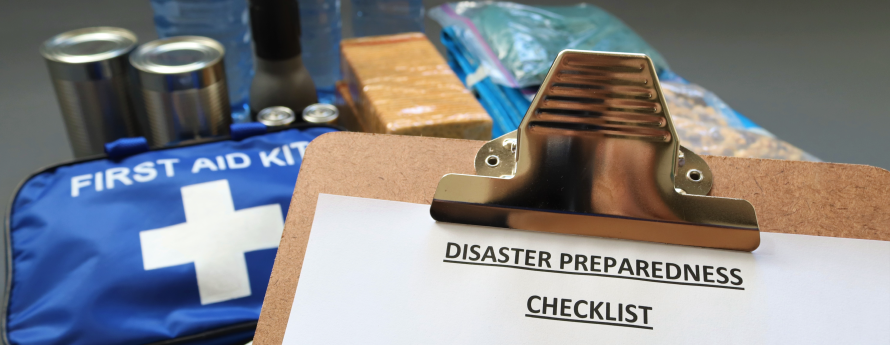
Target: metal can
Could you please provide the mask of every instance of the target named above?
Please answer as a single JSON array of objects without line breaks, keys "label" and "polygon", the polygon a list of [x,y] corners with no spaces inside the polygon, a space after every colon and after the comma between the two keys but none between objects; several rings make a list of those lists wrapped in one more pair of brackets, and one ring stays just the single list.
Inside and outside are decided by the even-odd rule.
[{"label": "metal can", "polygon": [[112,27],[93,27],[64,32],[45,41],[39,51],[46,61],[60,106],[68,135],[75,157],[79,158],[104,153],[104,144],[120,138],[138,135],[138,125],[131,96],[131,81],[128,75],[128,56],[137,44],[137,36],[129,30]]},{"label": "metal can", "polygon": [[290,108],[282,106],[277,106],[273,107],[268,107],[260,111],[257,115],[257,121],[269,127],[284,127],[289,125],[296,120],[296,115]]},{"label": "metal can", "polygon": [[228,134],[231,121],[231,112],[227,89],[223,59],[225,54],[224,47],[218,42],[210,38],[195,36],[179,36],[170,38],[156,40],[142,45],[134,51],[130,58],[131,64],[138,70],[146,118],[143,122],[146,129],[147,138],[152,146],[164,146],[197,139],[219,136]]},{"label": "metal can", "polygon": [[338,108],[330,104],[317,103],[308,106],[303,110],[302,115],[304,121],[309,123],[326,124],[335,125],[339,114]]}]

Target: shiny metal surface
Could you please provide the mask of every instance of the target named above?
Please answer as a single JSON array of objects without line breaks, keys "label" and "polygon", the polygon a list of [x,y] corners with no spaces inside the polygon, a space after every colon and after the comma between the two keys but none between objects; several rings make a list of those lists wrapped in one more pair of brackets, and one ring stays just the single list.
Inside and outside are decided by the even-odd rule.
[{"label": "shiny metal surface", "polygon": [[[474,162],[476,174],[481,176],[498,177],[508,177],[515,174],[516,158],[516,131],[508,133],[488,142],[478,151]],[[492,156],[497,158],[497,164],[489,164]]]},{"label": "shiny metal surface", "polygon": [[688,194],[703,195],[707,195],[710,191],[713,181],[713,177],[710,169],[706,162],[699,156],[685,147],[680,146],[676,176],[674,180],[675,188],[679,189]]},{"label": "shiny metal surface", "polygon": [[257,115],[257,121],[267,126],[272,127],[287,126],[296,121],[296,115],[290,108],[281,106],[277,106],[273,107],[269,107],[261,110]]},{"label": "shiny metal surface", "polygon": [[321,124],[336,124],[339,114],[338,108],[330,104],[317,103],[307,106],[302,112],[302,117],[305,122]]},{"label": "shiny metal surface", "polygon": [[109,27],[94,27],[65,32],[45,41],[40,50],[47,63],[62,113],[68,135],[75,157],[80,158],[104,153],[104,144],[125,137],[139,135],[138,126],[131,97],[132,86],[128,70],[128,55],[138,42],[134,33],[124,29]]},{"label": "shiny metal surface", "polygon": [[130,56],[130,62],[139,72],[139,77],[146,114],[142,122],[146,130],[146,136],[152,146],[159,147],[197,139],[219,136],[228,134],[231,121],[231,111],[229,103],[223,62],[224,48],[216,41],[206,37],[190,36],[179,36],[150,42],[136,49]]},{"label": "shiny metal surface", "polygon": [[224,135],[228,134],[231,123],[230,108],[224,83],[218,83],[205,88],[164,93],[146,89],[142,92],[147,114],[147,120],[149,127],[149,141],[152,146],[163,146],[187,141]]},{"label": "shiny metal surface", "polygon": [[[511,166],[510,155],[513,150],[510,133],[483,146],[476,158],[477,175],[448,174],[440,180],[431,208],[433,218],[440,221],[617,238],[750,251],[759,247],[759,232],[754,208],[747,201],[706,196],[712,180],[708,167],[700,157],[680,146],[651,61],[644,55],[566,50],[559,54],[515,135],[515,165]],[[491,166],[487,160],[492,155],[499,156],[498,164]],[[699,182],[686,176],[693,170],[698,171]]]},{"label": "shiny metal surface", "polygon": [[173,75],[200,71],[218,63],[224,58],[225,48],[218,42],[210,38],[199,36],[178,36],[165,39],[161,39],[149,42],[140,46],[131,58],[131,62],[137,69],[157,75]]},{"label": "shiny metal surface", "polygon": [[112,27],[93,27],[68,31],[55,36],[44,42],[40,50],[41,54],[48,60],[68,64],[79,64],[104,61],[129,54],[138,42],[135,33],[125,29]]},{"label": "shiny metal surface", "polygon": [[[477,153],[475,160],[476,175],[495,177],[510,177],[515,174],[516,160],[516,145],[517,131],[513,131],[486,143]],[[701,195],[707,195],[711,188],[713,180],[710,169],[706,162],[695,153],[680,145],[677,175],[685,177],[675,179],[675,188],[683,191],[683,193]]]}]

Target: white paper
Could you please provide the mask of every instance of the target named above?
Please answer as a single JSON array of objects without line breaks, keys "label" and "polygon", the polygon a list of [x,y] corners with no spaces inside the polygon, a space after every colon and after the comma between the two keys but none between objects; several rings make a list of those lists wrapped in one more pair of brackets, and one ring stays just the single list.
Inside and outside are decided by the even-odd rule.
[{"label": "white paper", "polygon": [[[569,343],[633,344],[656,343],[681,344],[890,344],[890,242],[769,233],[761,233],[761,247],[752,253],[442,223],[432,220],[427,205],[328,195],[320,195],[298,286],[283,344],[546,344]],[[654,262],[722,267],[729,282],[704,282],[701,271],[697,283],[692,275],[675,279],[645,277],[652,269],[617,272],[618,266],[609,269],[609,276],[598,276],[572,264],[560,268],[561,253],[589,256]],[[447,260],[448,243],[480,245],[479,254],[491,245],[496,253],[501,247],[536,250],[533,266],[526,266],[524,251],[517,266],[512,249],[507,263],[501,255],[471,262],[472,254]],[[548,308],[545,315],[540,313],[542,302],[531,296],[554,298],[571,299],[567,317]],[[614,321],[600,319],[587,308],[590,303],[609,302]],[[615,315],[619,302],[624,310],[636,311],[637,321],[629,322],[629,314],[623,313],[623,322]],[[613,275],[679,283],[705,284],[709,286],[686,285],[620,278]],[[550,253],[550,268],[538,260],[541,250]],[[651,307],[644,325],[640,307]],[[741,281],[726,273],[734,268]],[[615,322],[639,327],[614,326]],[[573,305],[583,299],[576,313]]]}]

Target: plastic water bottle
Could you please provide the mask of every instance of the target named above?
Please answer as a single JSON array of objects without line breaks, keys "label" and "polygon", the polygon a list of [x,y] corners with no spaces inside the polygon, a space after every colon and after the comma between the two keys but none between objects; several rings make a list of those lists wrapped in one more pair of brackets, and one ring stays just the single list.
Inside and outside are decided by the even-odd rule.
[{"label": "plastic water bottle", "polygon": [[423,32],[424,9],[422,0],[351,0],[354,8],[354,14],[352,20],[354,33],[356,37],[384,35],[408,32]]},{"label": "plastic water bottle", "polygon": [[250,113],[248,103],[249,91],[253,73],[253,61],[247,0],[151,0],[156,28],[161,39],[176,36],[189,35],[211,37],[225,46],[225,66],[228,92],[231,105],[233,122],[237,123],[250,121]]},{"label": "plastic water bottle", "polygon": [[335,83],[341,79],[340,68],[340,57],[339,44],[341,36],[340,0],[299,0],[301,28],[301,40],[303,64],[308,70],[315,85],[320,103],[335,104],[336,98]]}]

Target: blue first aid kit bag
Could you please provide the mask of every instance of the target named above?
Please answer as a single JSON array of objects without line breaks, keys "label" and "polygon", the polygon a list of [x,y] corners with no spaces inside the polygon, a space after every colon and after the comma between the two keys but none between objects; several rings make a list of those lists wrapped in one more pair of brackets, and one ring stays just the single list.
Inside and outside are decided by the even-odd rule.
[{"label": "blue first aid kit bag", "polygon": [[336,128],[325,126],[304,126],[273,132],[259,134],[238,140],[224,139],[127,155],[127,151],[141,151],[125,145],[113,149],[117,160],[105,157],[57,165],[38,172],[24,181],[15,194],[6,220],[7,279],[2,311],[2,341],[6,344],[244,344],[253,336],[302,159],[309,141]]}]

